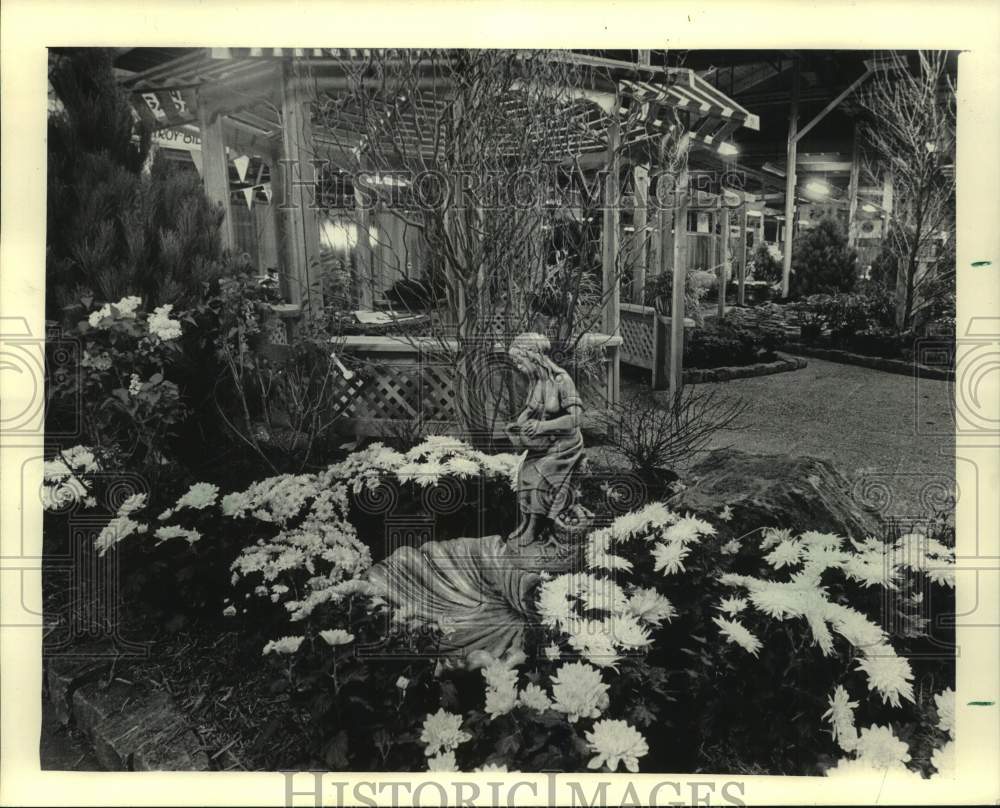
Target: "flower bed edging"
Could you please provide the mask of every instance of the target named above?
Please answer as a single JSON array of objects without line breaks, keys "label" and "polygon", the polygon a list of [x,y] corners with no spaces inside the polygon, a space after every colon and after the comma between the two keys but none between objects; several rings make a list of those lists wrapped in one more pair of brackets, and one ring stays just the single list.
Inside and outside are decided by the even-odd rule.
[{"label": "flower bed edging", "polygon": [[716,368],[696,369],[687,369],[683,371],[683,382],[687,384],[695,384],[713,382],[720,382],[743,378],[748,378],[798,370],[807,366],[807,361],[799,357],[784,356],[778,353],[779,359],[771,362],[765,362],[742,366],[729,366]]},{"label": "flower bed edging", "polygon": [[796,354],[838,363],[856,365],[887,372],[910,376],[916,375],[922,378],[947,381],[953,381],[955,377],[954,370],[924,365],[911,361],[864,355],[841,350],[815,347],[797,343],[787,343],[782,346],[783,350]]},{"label": "flower bed edging", "polygon": [[199,739],[170,697],[163,692],[148,692],[139,686],[116,679],[108,683],[100,681],[109,663],[82,665],[71,660],[49,659],[47,672],[48,694],[61,723],[73,722],[89,741],[98,760],[108,771],[209,771],[212,767]]}]

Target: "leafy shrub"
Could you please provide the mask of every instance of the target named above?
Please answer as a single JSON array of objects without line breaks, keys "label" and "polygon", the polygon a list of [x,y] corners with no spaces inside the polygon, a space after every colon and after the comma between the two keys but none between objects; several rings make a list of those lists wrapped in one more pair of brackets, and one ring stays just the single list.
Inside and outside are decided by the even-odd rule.
[{"label": "leafy shrub", "polygon": [[793,271],[790,282],[791,296],[798,297],[821,293],[832,294],[852,291],[857,281],[858,272],[856,251],[848,247],[847,236],[838,221],[829,217],[823,219],[813,228],[798,236],[794,248],[792,260]]},{"label": "leafy shrub", "polygon": [[149,312],[142,310],[142,299],[132,296],[96,308],[77,324],[82,353],[76,372],[56,376],[51,382],[47,392],[52,410],[48,421],[50,428],[61,420],[78,418],[84,436],[89,443],[119,455],[123,463],[153,475],[167,460],[165,454],[186,411],[176,384],[165,376],[180,357],[181,322],[173,317],[173,307],[168,304]]},{"label": "leafy shrub", "polygon": [[754,280],[765,281],[771,284],[781,282],[783,269],[782,265],[772,254],[766,244],[760,244],[754,251],[750,260],[750,277]]},{"label": "leafy shrub", "polygon": [[686,335],[684,350],[684,366],[692,368],[712,368],[753,364],[757,362],[773,360],[777,340],[774,334],[737,325],[724,321],[713,320],[710,326],[693,329]]}]

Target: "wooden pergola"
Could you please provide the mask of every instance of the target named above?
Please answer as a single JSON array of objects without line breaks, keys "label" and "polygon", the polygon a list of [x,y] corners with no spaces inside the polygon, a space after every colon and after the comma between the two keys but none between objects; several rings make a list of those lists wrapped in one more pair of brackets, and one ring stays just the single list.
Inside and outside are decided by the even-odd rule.
[{"label": "wooden pergola", "polygon": [[[350,68],[364,63],[371,53],[363,49],[199,48],[128,77],[123,84],[132,92],[135,108],[158,129],[195,123],[200,131],[202,174],[207,194],[226,212],[221,235],[226,247],[237,248],[229,165],[231,156],[255,155],[268,165],[270,182],[264,226],[272,229],[279,271],[295,281],[289,284],[290,312],[299,313],[319,283],[314,273],[320,248],[320,221],[309,203],[318,178],[307,145],[328,138],[314,117],[314,106],[319,96],[334,96],[348,85]],[[674,209],[651,207],[648,199],[656,140],[681,123],[689,141],[692,163],[721,166],[734,151],[729,137],[739,128],[759,129],[759,119],[689,69],[619,61],[561,51],[551,54],[586,69],[590,79],[579,91],[581,111],[591,133],[569,146],[583,164],[607,169],[606,198],[618,200],[624,158],[628,161],[635,189],[632,225],[636,232],[649,233],[632,279],[632,289],[642,290],[646,273],[657,274],[675,268],[672,317],[650,319],[653,342],[661,356],[653,363],[654,384],[679,392],[684,321],[683,308],[686,259],[686,233],[689,207],[715,208],[720,224],[723,287],[728,270],[729,206],[736,203],[744,233],[752,193],[737,193],[735,203],[717,187],[709,193],[688,193],[688,174],[678,177],[679,203]],[[605,206],[602,223],[602,264],[606,295],[601,331],[610,339],[609,400],[618,401],[622,311],[616,262],[622,239],[621,211],[616,203]],[[370,244],[359,238],[355,256],[361,269],[371,271]],[[670,381],[664,385],[662,360],[667,344],[663,327],[669,324]],[[641,125],[623,131],[624,113],[639,109]],[[372,299],[361,299],[360,307],[371,308]],[[738,258],[742,278],[746,254]]]}]

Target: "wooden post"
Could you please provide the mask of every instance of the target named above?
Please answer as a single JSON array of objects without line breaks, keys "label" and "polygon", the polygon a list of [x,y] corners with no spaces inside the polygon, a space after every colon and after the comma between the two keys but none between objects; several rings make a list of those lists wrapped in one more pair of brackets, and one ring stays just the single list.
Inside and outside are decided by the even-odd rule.
[{"label": "wooden post", "polygon": [[669,389],[672,403],[677,403],[680,399],[682,388],[686,277],[687,271],[686,240],[688,199],[687,184],[687,171],[682,171],[679,176],[675,193],[673,250],[672,259],[673,268],[670,341],[670,374]]},{"label": "wooden post", "polygon": [[318,254],[319,242],[319,228],[315,206],[315,175],[311,145],[311,110],[303,93],[285,65],[282,75],[281,111],[282,115],[282,175],[284,200],[280,209],[284,216],[285,251],[288,256],[292,302],[303,304],[312,312],[318,312],[323,305],[321,279],[313,264]]},{"label": "wooden post", "polygon": [[789,294],[792,257],[795,207],[796,183],[797,137],[799,106],[800,72],[799,56],[795,56],[793,65],[791,102],[788,133],[786,163],[785,214],[785,236],[783,250],[783,265],[781,291],[781,298],[787,298]]},{"label": "wooden post", "polygon": [[853,247],[856,241],[857,235],[856,217],[858,200],[859,168],[859,124],[855,121],[853,131],[852,156],[849,183],[848,246]]},{"label": "wooden post", "polygon": [[[610,124],[608,130],[607,165],[608,172],[605,186],[604,213],[602,225],[603,247],[602,257],[604,305],[603,316],[603,331],[610,336],[620,336],[620,280],[617,266],[620,236],[619,184],[619,165],[620,125],[616,117]],[[620,396],[620,382],[619,347],[613,347],[609,349],[610,361],[608,372],[608,399],[610,404],[616,404]]]},{"label": "wooden post", "polygon": [[[674,246],[677,242],[677,236],[672,232],[674,211],[661,201],[657,214],[658,224],[658,252],[656,258],[655,271],[657,276],[671,272],[676,265]],[[670,335],[657,311],[653,317],[653,364],[651,384],[653,390],[666,390],[670,381],[667,369],[670,353],[669,341]],[[661,176],[661,181],[665,181],[665,176]]]},{"label": "wooden post", "polygon": [[364,197],[357,185],[354,190],[355,210],[355,222],[357,237],[355,248],[356,267],[359,286],[358,293],[358,305],[360,310],[372,310],[374,306],[373,252],[370,235],[370,222],[372,214],[365,205]]},{"label": "wooden post", "polygon": [[634,229],[633,248],[630,252],[631,259],[634,263],[632,269],[632,302],[642,305],[643,301],[643,294],[646,278],[648,255],[647,238],[649,169],[643,165],[638,165],[633,168],[633,176],[635,193],[634,197],[633,220]]},{"label": "wooden post", "polygon": [[718,274],[719,279],[718,288],[718,316],[720,320],[724,317],[727,286],[727,280],[730,268],[729,252],[730,218],[729,209],[724,202],[724,198],[720,197],[721,206],[718,214],[720,222],[719,245],[720,256]]},{"label": "wooden post", "polygon": [[228,171],[228,164],[223,133],[223,116],[217,113],[213,117],[209,104],[199,104],[199,122],[201,142],[202,175],[206,194],[211,202],[224,210],[224,218],[220,228],[220,233],[223,247],[230,250],[234,247],[235,239],[230,199],[230,187]]},{"label": "wooden post", "polygon": [[747,241],[748,209],[746,198],[745,197],[739,212],[738,220],[739,224],[739,241],[737,245],[738,275],[738,303],[741,307],[745,305],[745,284],[747,260]]}]

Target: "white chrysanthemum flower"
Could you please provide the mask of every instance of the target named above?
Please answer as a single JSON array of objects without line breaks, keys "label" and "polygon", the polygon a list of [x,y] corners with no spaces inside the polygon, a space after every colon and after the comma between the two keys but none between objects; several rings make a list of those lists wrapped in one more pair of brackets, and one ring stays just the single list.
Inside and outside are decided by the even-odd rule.
[{"label": "white chrysanthemum flower", "polygon": [[395,686],[399,689],[405,691],[409,686],[410,680],[404,676],[400,676],[396,681]]},{"label": "white chrysanthemum flower", "polygon": [[562,654],[560,647],[556,643],[552,643],[544,649],[545,657],[551,661],[556,661],[560,659]]},{"label": "white chrysanthemum flower", "polygon": [[296,653],[304,640],[304,636],[287,636],[276,640],[269,641],[263,648],[262,655],[267,655],[271,653],[275,653],[287,655]]},{"label": "white chrysanthemum flower", "polygon": [[510,689],[498,689],[488,688],[485,693],[485,703],[484,710],[491,719],[507,714],[517,706],[517,694],[516,690]]},{"label": "white chrysanthemum flower", "polygon": [[554,709],[566,713],[569,721],[574,722],[582,718],[598,718],[608,702],[607,692],[610,687],[602,681],[600,672],[586,663],[576,662],[563,664],[552,677],[552,696],[554,700]]},{"label": "white chrysanthemum flower", "polygon": [[718,517],[721,521],[728,522],[733,518],[733,512],[730,506],[726,504],[721,510],[718,515]]},{"label": "white chrysanthemum flower", "polygon": [[792,540],[792,535],[790,529],[780,529],[771,527],[765,529],[762,534],[760,549],[763,551],[767,550],[781,542]]},{"label": "white chrysanthemum flower", "polygon": [[132,373],[130,376],[128,391],[129,395],[133,397],[137,396],[142,391],[142,381],[138,374]]},{"label": "white chrysanthemum flower", "polygon": [[842,567],[846,576],[868,588],[874,586],[882,586],[889,589],[897,589],[895,579],[898,575],[898,571],[891,566],[888,556],[885,552],[848,553],[842,563]]},{"label": "white chrysanthemum flower", "polygon": [[676,610],[668,599],[652,588],[638,588],[629,596],[628,609],[630,613],[650,624],[658,626],[665,620],[670,621],[676,614]]},{"label": "white chrysanthemum flower", "polygon": [[675,541],[685,543],[692,542],[705,535],[712,535],[716,533],[714,526],[689,514],[668,527],[664,532],[664,539],[668,542]]},{"label": "white chrysanthemum flower", "polygon": [[478,773],[511,773],[505,764],[485,764],[481,767],[477,767],[474,771]]},{"label": "white chrysanthemum flower", "polygon": [[861,729],[855,750],[858,759],[862,760],[879,769],[885,769],[903,767],[910,759],[909,749],[907,744],[896,737],[891,728],[874,725],[870,727]]},{"label": "white chrysanthemum flower", "polygon": [[654,545],[652,552],[655,571],[662,571],[664,575],[669,575],[684,571],[683,559],[689,554],[689,549],[682,541],[674,541],[667,544],[659,542]]},{"label": "white chrysanthemum flower", "polygon": [[645,647],[652,643],[652,638],[649,629],[641,625],[637,617],[630,613],[626,613],[609,615],[603,622],[606,632],[614,645],[621,648],[634,649]]},{"label": "white chrysanthemum flower", "polygon": [[645,738],[634,728],[624,721],[618,720],[603,720],[595,723],[593,730],[585,734],[590,750],[597,754],[588,762],[588,768],[595,769],[605,766],[612,772],[616,771],[622,762],[628,771],[635,773],[639,771],[639,759],[647,754],[649,750]]},{"label": "white chrysanthemum flower", "polygon": [[934,583],[941,586],[945,586],[954,589],[955,587],[955,565],[942,559],[932,559],[924,570],[924,574]]},{"label": "white chrysanthemum flower", "polygon": [[838,685],[829,699],[830,708],[821,716],[830,723],[833,738],[844,751],[852,751],[856,748],[858,736],[854,718],[854,709],[858,706],[858,702],[850,701],[848,693],[843,686]]},{"label": "white chrysanthemum flower", "polygon": [[320,631],[319,635],[329,646],[337,646],[349,644],[355,640],[354,635],[342,629],[333,629]]},{"label": "white chrysanthemum flower", "polygon": [[567,626],[569,644],[590,663],[599,667],[608,667],[615,668],[620,660],[615,643],[604,622],[597,620],[584,620],[580,619]]},{"label": "white chrysanthemum flower", "polygon": [[155,538],[162,542],[170,539],[179,538],[186,540],[190,545],[202,539],[202,534],[196,529],[188,529],[178,526],[172,525],[157,528],[154,533]]},{"label": "white chrysanthemum flower", "polygon": [[801,563],[802,550],[799,542],[792,540],[786,540],[779,543],[774,550],[764,557],[765,561],[775,569],[781,569],[787,566],[795,566]]},{"label": "white chrysanthemum flower", "polygon": [[127,516],[120,516],[111,520],[102,530],[95,541],[95,547],[102,556],[109,549],[134,533],[145,533],[148,526],[134,521]]},{"label": "white chrysanthemum flower", "polygon": [[728,643],[735,643],[754,656],[757,656],[763,644],[748,630],[740,623],[719,617],[714,617],[713,620],[719,628]]},{"label": "white chrysanthemum flower", "polygon": [[175,504],[175,510],[179,510],[183,508],[190,508],[198,510],[202,510],[215,504],[219,490],[218,486],[210,483],[201,482],[192,485],[189,489]]},{"label": "white chrysanthemum flower", "polygon": [[580,575],[579,580],[579,595],[585,609],[602,611],[617,614],[626,611],[628,603],[628,598],[620,586],[613,579],[592,575]]},{"label": "white chrysanthemum flower", "polygon": [[543,582],[539,588],[537,607],[543,624],[548,626],[557,628],[571,621],[576,618],[575,604],[577,595],[577,588],[574,577],[569,574],[564,574]]},{"label": "white chrysanthemum flower", "polygon": [[720,547],[720,552],[727,555],[737,554],[741,548],[740,542],[734,539],[727,542]]},{"label": "white chrysanthemum flower", "polygon": [[954,779],[956,775],[955,768],[955,742],[951,739],[941,747],[934,750],[931,759],[931,763],[937,771],[938,775],[944,778]]},{"label": "white chrysanthemum flower", "polygon": [[432,757],[428,758],[428,771],[447,772],[458,772],[454,751],[448,751]]},{"label": "white chrysanthemum flower", "polygon": [[741,597],[729,596],[722,599],[719,604],[715,608],[730,616],[735,616],[744,610],[748,605],[747,599]]},{"label": "white chrysanthemum flower", "polygon": [[432,757],[442,751],[451,752],[461,744],[471,739],[471,735],[461,729],[462,716],[447,711],[441,708],[436,714],[426,716],[420,739],[426,745],[425,756]]},{"label": "white chrysanthemum flower", "polygon": [[852,608],[838,604],[829,603],[825,606],[826,616],[831,623],[835,631],[845,638],[856,648],[865,652],[869,650],[885,646],[887,642],[887,636],[884,630],[877,624],[871,621],[862,613]]},{"label": "white chrysanthemum flower", "polygon": [[542,688],[535,684],[528,684],[520,693],[518,697],[518,703],[523,706],[536,711],[541,712],[552,708],[552,702]]},{"label": "white chrysanthemum flower", "polygon": [[947,733],[951,738],[955,738],[955,692],[952,688],[948,688],[934,696],[936,706],[938,715],[938,728]]},{"label": "white chrysanthemum flower", "polygon": [[460,477],[478,476],[481,470],[479,465],[472,460],[466,457],[457,456],[451,458],[445,463],[445,467],[448,473]]},{"label": "white chrysanthemum flower", "polygon": [[900,697],[912,702],[914,698],[912,681],[913,673],[909,662],[904,658],[898,656],[890,646],[883,646],[869,651],[864,658],[858,660],[858,669],[865,672],[870,690],[878,690],[884,703],[890,703],[895,707],[900,707]]},{"label": "white chrysanthemum flower", "polygon": [[227,617],[231,617],[236,615],[236,609],[233,605],[229,605],[222,612],[223,616]]},{"label": "white chrysanthemum flower", "polygon": [[609,549],[612,541],[612,536],[610,528],[604,528],[593,532],[588,536],[585,553],[586,564],[589,569],[625,570],[630,571],[633,567],[632,563],[620,556],[610,553]]},{"label": "white chrysanthemum flower", "polygon": [[677,516],[668,510],[662,503],[655,502],[645,506],[639,510],[630,512],[616,518],[608,528],[614,541],[622,543],[635,534],[647,533],[652,529],[676,522]]}]

